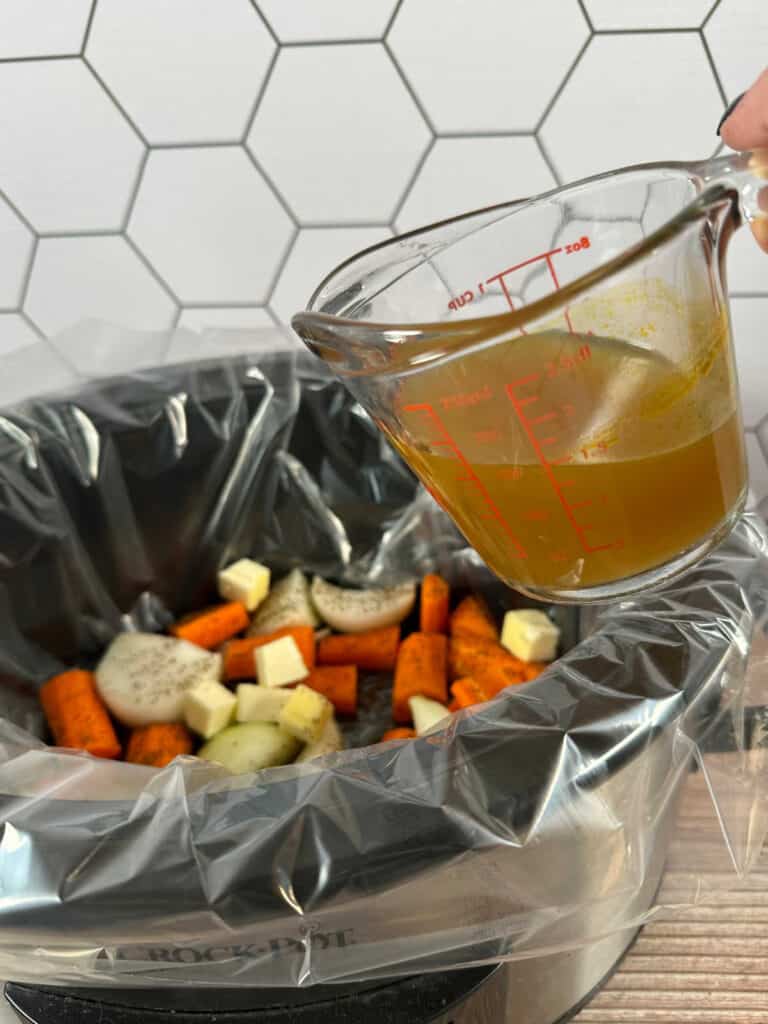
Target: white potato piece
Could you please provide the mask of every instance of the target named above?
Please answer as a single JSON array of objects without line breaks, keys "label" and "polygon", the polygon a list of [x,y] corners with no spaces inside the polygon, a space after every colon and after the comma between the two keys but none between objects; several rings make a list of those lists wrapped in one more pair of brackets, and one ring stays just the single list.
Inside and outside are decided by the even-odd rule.
[{"label": "white potato piece", "polygon": [[321,624],[310,598],[310,590],[308,580],[300,570],[296,569],[273,585],[268,596],[257,610],[247,633],[248,637],[266,635],[283,628],[298,626],[310,626],[314,628]]},{"label": "white potato piece", "polygon": [[451,716],[449,709],[441,703],[422,696],[414,696],[409,699],[409,704],[416,734],[420,736],[441,723],[446,725]]},{"label": "white potato piece", "polygon": [[188,690],[204,681],[219,681],[221,673],[221,656],[181,639],[146,633],[121,633],[112,641],[95,670],[97,687],[103,700],[116,719],[128,727],[135,727],[164,722],[182,722],[184,718],[184,701]]},{"label": "white potato piece", "polygon": [[322,733],[317,740],[306,745],[296,759],[296,763],[302,763],[323,756],[343,750],[344,746],[342,735],[337,721],[333,717],[328,720]]},{"label": "white potato piece", "polygon": [[311,597],[317,612],[326,623],[339,632],[352,633],[387,627],[402,622],[413,609],[416,597],[416,583],[407,582],[391,588],[356,590],[338,587],[316,576],[312,582]]}]

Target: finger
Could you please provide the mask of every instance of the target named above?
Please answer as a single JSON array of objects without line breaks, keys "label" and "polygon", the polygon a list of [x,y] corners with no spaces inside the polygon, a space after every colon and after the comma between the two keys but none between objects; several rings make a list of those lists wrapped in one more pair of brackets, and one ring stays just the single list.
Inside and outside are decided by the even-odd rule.
[{"label": "finger", "polygon": [[762,250],[768,253],[768,218],[764,217],[760,217],[752,222],[751,229],[756,240]]},{"label": "finger", "polygon": [[766,69],[747,92],[721,126],[720,135],[724,142],[734,150],[749,150],[763,147],[768,148],[768,69]]}]

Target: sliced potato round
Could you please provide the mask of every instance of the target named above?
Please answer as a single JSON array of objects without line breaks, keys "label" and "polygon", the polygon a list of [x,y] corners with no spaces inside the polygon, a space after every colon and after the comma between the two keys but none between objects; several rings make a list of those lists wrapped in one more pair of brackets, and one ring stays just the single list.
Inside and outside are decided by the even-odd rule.
[{"label": "sliced potato round", "polygon": [[303,745],[275,723],[249,722],[231,726],[225,729],[204,745],[197,754],[200,758],[220,764],[234,774],[243,774],[292,762]]}]

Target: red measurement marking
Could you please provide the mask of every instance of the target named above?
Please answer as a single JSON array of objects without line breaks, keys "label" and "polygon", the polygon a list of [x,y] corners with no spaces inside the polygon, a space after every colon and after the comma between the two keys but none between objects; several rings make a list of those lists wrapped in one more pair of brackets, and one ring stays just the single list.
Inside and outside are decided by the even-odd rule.
[{"label": "red measurement marking", "polygon": [[[510,311],[514,311],[515,307],[507,286],[502,276],[499,279],[501,287],[510,310]],[[520,331],[523,335],[527,334],[525,328],[521,326]]]},{"label": "red measurement marking", "polygon": [[534,256],[508,268],[487,279],[485,284],[490,284],[497,280],[501,281],[502,278],[507,275],[532,264],[542,259],[547,259],[561,252],[563,248],[557,248]]},{"label": "red measurement marking", "polygon": [[520,558],[526,558],[526,551],[514,533],[482,482],[449,433],[444,424],[432,405],[427,403],[404,406],[405,412],[418,412],[429,418],[439,431],[443,438],[443,445],[451,447],[458,461],[462,464],[470,481],[478,488],[489,511],[483,518],[492,518],[499,522],[502,528],[516,548]]},{"label": "red measurement marking", "polygon": [[[547,255],[546,259],[548,268],[549,271],[556,289],[559,290],[560,287],[558,279],[551,256],[552,255]],[[575,333],[567,308],[564,313],[565,319],[570,333]]]},{"label": "red measurement marking", "polygon": [[531,423],[525,415],[522,403],[515,394],[516,383],[507,385],[507,393],[520,422],[532,445],[539,461],[550,483],[558,498],[567,518],[577,535],[582,548],[587,553],[592,553],[612,547],[613,545],[594,546],[589,543],[585,535],[585,530],[592,527],[583,526],[578,522],[573,513],[573,507],[567,500],[564,493],[564,488],[569,481],[559,482],[553,471],[554,463],[549,462],[543,451],[542,442],[538,440],[532,428]]},{"label": "red measurement marking", "polygon": [[556,418],[556,414],[553,412],[549,412],[530,420],[531,425],[535,426],[543,423],[548,422]]}]

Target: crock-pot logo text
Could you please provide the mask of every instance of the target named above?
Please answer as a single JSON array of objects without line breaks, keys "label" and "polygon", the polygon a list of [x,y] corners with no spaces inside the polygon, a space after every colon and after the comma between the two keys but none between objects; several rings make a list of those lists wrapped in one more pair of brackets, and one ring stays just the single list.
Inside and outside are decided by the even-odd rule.
[{"label": "crock-pot logo text", "polygon": [[[192,946],[178,947],[144,947],[118,951],[117,958],[123,960],[181,964],[195,964],[225,961],[233,959],[262,959],[266,957],[274,958],[295,955],[306,955],[306,942],[292,937],[271,938],[266,942],[250,944],[246,943],[205,947]],[[325,933],[311,933],[311,946],[317,950],[342,949],[355,944],[352,928]]]}]

